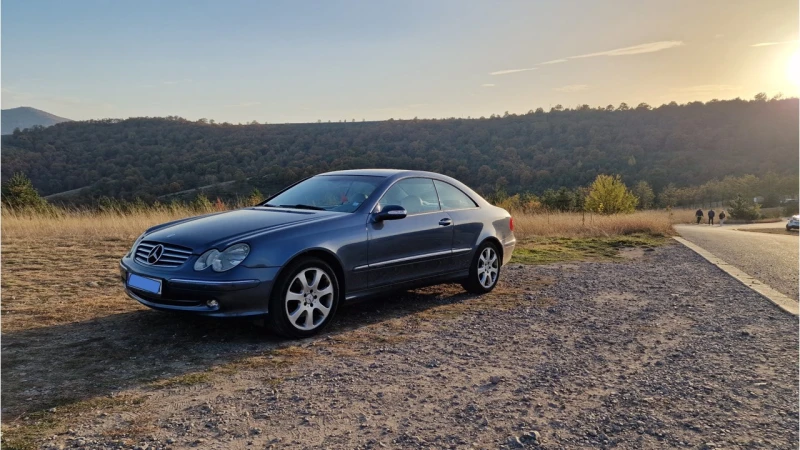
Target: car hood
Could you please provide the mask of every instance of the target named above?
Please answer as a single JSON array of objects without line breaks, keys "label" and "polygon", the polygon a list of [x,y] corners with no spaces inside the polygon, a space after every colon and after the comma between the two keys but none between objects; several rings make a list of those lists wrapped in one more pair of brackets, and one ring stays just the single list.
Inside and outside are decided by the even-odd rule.
[{"label": "car hood", "polygon": [[302,224],[327,220],[341,217],[344,213],[321,211],[311,211],[292,209],[255,207],[191,218],[163,225],[146,234],[144,240],[173,244],[190,248],[198,254],[210,248],[229,245],[264,233]]}]

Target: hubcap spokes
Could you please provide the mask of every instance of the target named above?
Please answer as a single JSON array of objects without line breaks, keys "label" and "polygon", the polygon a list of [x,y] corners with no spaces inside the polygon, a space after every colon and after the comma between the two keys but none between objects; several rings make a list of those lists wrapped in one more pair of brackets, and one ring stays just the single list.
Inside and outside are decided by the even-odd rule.
[{"label": "hubcap spokes", "polygon": [[295,328],[306,331],[316,328],[326,319],[330,312],[333,302],[333,287],[330,279],[326,272],[319,268],[313,267],[304,270],[297,274],[290,284],[285,297],[285,304],[286,312],[290,322]]},{"label": "hubcap spokes", "polygon": [[479,257],[477,271],[479,282],[484,288],[489,288],[496,282],[499,271],[499,261],[496,252],[490,247],[486,247],[481,253]]}]

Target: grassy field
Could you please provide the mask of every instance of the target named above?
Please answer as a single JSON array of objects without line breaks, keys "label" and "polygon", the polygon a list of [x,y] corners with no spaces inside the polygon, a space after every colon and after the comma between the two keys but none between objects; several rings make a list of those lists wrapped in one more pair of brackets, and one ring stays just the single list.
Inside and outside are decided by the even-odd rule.
[{"label": "grassy field", "polygon": [[[3,430],[4,448],[33,448],[46,436],[64,427],[70,414],[95,410],[99,404],[117,409],[133,408],[138,400],[125,397],[106,398],[108,393],[131,386],[149,386],[150,390],[202,381],[214,376],[246,348],[253,348],[253,354],[277,344],[273,337],[265,341],[264,331],[248,324],[234,329],[220,321],[192,319],[153,312],[126,297],[119,282],[118,261],[139,234],[151,225],[198,214],[195,210],[162,208],[129,214],[80,211],[62,212],[55,215],[28,215],[2,211],[2,248]],[[605,217],[566,213],[541,215],[514,214],[519,244],[513,262],[527,264],[583,260],[610,260],[619,258],[621,248],[649,248],[666,242],[673,222],[691,220],[691,213],[642,212],[629,215]],[[460,286],[433,287],[434,291],[461,299],[445,306],[425,303],[416,314],[421,322],[457,314],[465,307],[501,307],[516,287],[500,285],[493,295],[464,300]],[[168,346],[161,345],[177,333],[187,338]]]},{"label": "grassy field", "polygon": [[664,211],[659,209],[648,211],[638,211],[634,213],[607,216],[585,213],[562,212],[535,214],[524,214],[512,213],[515,225],[515,234],[522,239],[533,237],[600,238],[638,234],[646,234],[656,236],[667,236],[673,234],[672,225],[678,223],[691,223],[694,219],[694,212],[687,210]]},{"label": "grassy field", "polygon": [[[129,214],[74,211],[45,216],[4,212],[2,219],[2,288],[3,292],[2,313],[3,332],[8,332],[87,320],[112,314],[141,309],[136,303],[129,301],[120,288],[117,262],[143,230],[153,225],[197,214],[195,210],[162,208]],[[516,233],[519,243],[514,261],[521,263],[542,263],[588,259],[612,259],[621,247],[650,247],[664,242],[663,237],[671,235],[671,223],[691,220],[691,212],[644,211],[628,215],[602,216],[576,213],[530,214],[514,214]],[[87,297],[91,298],[90,307],[77,308]]]}]

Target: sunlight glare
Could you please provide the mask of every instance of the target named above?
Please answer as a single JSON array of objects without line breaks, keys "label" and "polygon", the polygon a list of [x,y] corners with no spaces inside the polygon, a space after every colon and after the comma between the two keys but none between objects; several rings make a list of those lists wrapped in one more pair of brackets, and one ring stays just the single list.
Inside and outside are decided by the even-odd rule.
[{"label": "sunlight glare", "polygon": [[790,57],[787,64],[787,76],[791,82],[796,85],[800,85],[800,50],[793,53]]}]

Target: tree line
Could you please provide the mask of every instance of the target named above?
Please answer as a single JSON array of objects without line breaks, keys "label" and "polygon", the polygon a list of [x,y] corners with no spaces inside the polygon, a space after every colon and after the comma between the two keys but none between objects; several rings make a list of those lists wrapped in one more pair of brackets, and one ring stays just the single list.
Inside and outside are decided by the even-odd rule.
[{"label": "tree line", "polygon": [[727,199],[733,191],[725,180],[740,180],[749,173],[759,179],[790,180],[776,184],[762,183],[752,194],[776,198],[797,193],[798,163],[798,99],[767,99],[764,95],[750,100],[739,99],[681,104],[671,103],[652,108],[648,105],[592,108],[587,105],[570,108],[535,109],[525,114],[494,115],[487,118],[414,119],[373,122],[238,125],[186,120],[179,117],[112,119],[62,123],[51,127],[20,130],[2,138],[3,153],[2,176],[7,179],[17,172],[25,172],[41,195],[78,190],[51,201],[94,205],[102,196],[132,201],[138,198],[147,203],[193,198],[198,192],[225,199],[246,196],[255,188],[267,194],[304,177],[330,170],[377,167],[434,171],[455,177],[487,196],[532,194],[568,203],[565,192],[589,185],[601,174],[618,174],[644,204],[679,206]]},{"label": "tree line", "polygon": [[[589,212],[606,215],[631,213],[638,209],[649,209],[660,206],[670,210],[679,197],[670,197],[671,185],[665,189],[655,203],[656,197],[648,183],[643,181],[630,188],[622,181],[620,176],[598,175],[590,186],[571,189],[563,187],[557,190],[548,189],[540,196],[528,192],[509,195],[501,189],[489,196],[489,201],[512,212],[537,213],[556,211],[561,212]],[[109,213],[123,215],[160,211],[169,211],[175,214],[204,213],[252,206],[266,200],[259,190],[255,189],[247,196],[225,202],[218,196],[214,202],[201,192],[190,201],[184,201],[174,198],[167,202],[155,201],[148,204],[140,198],[129,201],[102,196],[91,208],[81,207],[82,212]],[[734,219],[754,220],[763,217],[760,210],[763,203],[769,206],[782,205],[781,214],[786,216],[799,213],[797,197],[776,199],[774,204],[764,203],[768,200],[762,197],[759,203],[743,197],[741,192],[749,193],[746,189],[759,189],[763,185],[776,186],[770,178],[762,179],[749,175],[740,178],[728,177],[721,182],[714,181],[695,188],[681,188],[680,193],[691,193],[695,199],[708,189],[717,189],[718,194],[733,198],[726,202],[717,202],[722,206],[727,206],[730,217]],[[58,217],[70,210],[49,203],[39,195],[29,179],[23,173],[17,173],[2,184],[2,203],[6,212],[12,211],[16,214],[31,214]],[[792,180],[777,178],[778,184]]]}]

